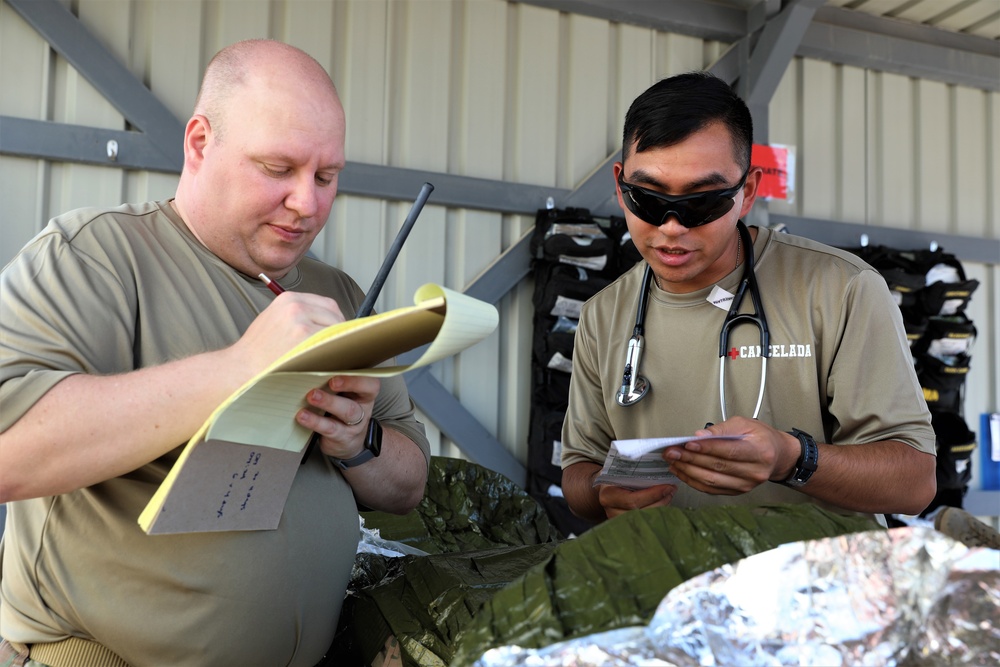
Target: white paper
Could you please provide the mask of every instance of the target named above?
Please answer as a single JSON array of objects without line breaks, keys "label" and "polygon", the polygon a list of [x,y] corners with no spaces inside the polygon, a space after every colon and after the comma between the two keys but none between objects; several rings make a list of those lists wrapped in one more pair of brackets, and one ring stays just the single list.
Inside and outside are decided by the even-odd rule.
[{"label": "white paper", "polygon": [[695,441],[712,439],[729,440],[743,439],[744,435],[708,435],[706,436],[686,436],[655,438],[618,440],[612,441],[612,445],[622,457],[632,459],[637,459],[652,451]]},{"label": "white paper", "polygon": [[607,484],[632,489],[641,489],[663,484],[681,484],[679,478],[670,471],[670,463],[662,457],[661,450],[673,446],[682,446],[686,442],[711,439],[743,439],[744,435],[732,435],[728,436],[686,436],[662,438],[619,440],[613,441],[600,474],[594,479],[594,485]]}]

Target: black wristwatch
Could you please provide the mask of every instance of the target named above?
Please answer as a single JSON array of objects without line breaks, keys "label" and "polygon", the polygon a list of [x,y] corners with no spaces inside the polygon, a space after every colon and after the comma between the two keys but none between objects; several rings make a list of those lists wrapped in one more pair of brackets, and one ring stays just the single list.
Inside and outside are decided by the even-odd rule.
[{"label": "black wristwatch", "polygon": [[789,433],[799,440],[801,447],[801,453],[789,477],[779,483],[791,487],[800,487],[806,484],[818,467],[819,450],[815,439],[807,433],[794,428]]},{"label": "black wristwatch", "polygon": [[367,433],[364,442],[364,448],[360,453],[348,459],[339,459],[331,457],[332,461],[341,469],[345,469],[358,466],[378,456],[381,451],[383,430],[381,426],[375,418],[370,418]]}]

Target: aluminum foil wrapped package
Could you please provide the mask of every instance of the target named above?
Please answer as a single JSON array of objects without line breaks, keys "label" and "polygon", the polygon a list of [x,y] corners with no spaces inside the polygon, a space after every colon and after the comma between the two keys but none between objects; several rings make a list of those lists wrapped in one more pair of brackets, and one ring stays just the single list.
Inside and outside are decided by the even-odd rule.
[{"label": "aluminum foil wrapped package", "polygon": [[850,534],[838,537],[786,544],[699,575],[674,588],[661,602],[649,626],[628,635],[626,630],[604,633],[533,650],[505,647],[484,653],[476,667],[550,667],[574,665],[665,665],[684,667],[691,665],[738,665],[742,667],[788,665],[917,667],[1000,664],[1000,551],[982,548],[971,549],[930,528],[916,527]]}]

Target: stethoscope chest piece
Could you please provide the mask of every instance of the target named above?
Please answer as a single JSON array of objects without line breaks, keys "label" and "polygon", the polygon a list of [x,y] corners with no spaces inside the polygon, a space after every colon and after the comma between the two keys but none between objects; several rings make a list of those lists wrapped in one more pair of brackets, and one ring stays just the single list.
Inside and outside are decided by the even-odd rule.
[{"label": "stethoscope chest piece", "polygon": [[626,362],[621,385],[615,397],[617,404],[621,406],[630,406],[643,399],[651,387],[647,379],[638,373],[639,366],[642,354],[645,317],[648,295],[653,275],[651,267],[647,265],[644,274],[640,291],[635,325],[632,336],[628,343]]},{"label": "stethoscope chest piece", "polygon": [[628,406],[636,403],[644,397],[650,388],[650,384],[644,376],[639,375],[638,370],[643,345],[642,334],[637,331],[629,341],[627,358],[621,386],[616,395],[616,402],[621,406]]},{"label": "stethoscope chest piece", "polygon": [[644,377],[636,375],[636,381],[633,386],[626,390],[624,386],[619,391],[616,397],[617,403],[622,406],[628,406],[633,404],[644,398],[650,387],[649,383]]}]

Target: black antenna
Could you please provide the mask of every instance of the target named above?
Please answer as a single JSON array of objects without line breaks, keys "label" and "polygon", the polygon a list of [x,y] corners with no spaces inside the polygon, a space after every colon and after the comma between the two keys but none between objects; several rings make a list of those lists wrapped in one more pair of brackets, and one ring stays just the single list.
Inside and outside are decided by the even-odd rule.
[{"label": "black antenna", "polygon": [[389,273],[409,233],[434,187],[431,183],[424,183],[409,213],[397,235],[382,265],[356,314],[357,318],[365,317],[371,314],[374,304]]},{"label": "black antenna", "polygon": [[[356,314],[356,318],[366,317],[371,314],[374,304],[391,268],[398,256],[404,242],[434,187],[431,183],[424,183],[409,213],[395,239],[373,282]],[[304,464],[309,457],[315,445],[316,438],[312,437],[305,449],[301,464]]]}]

